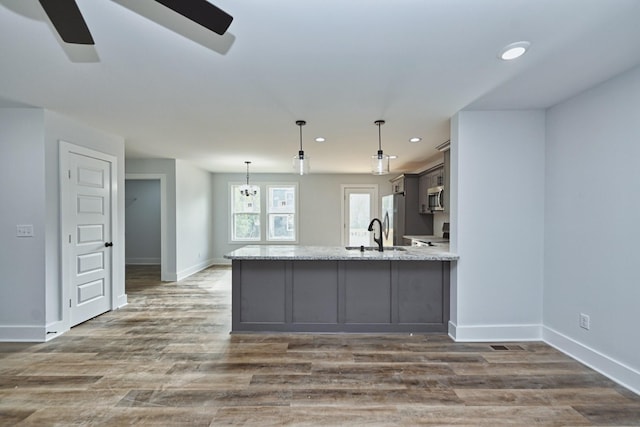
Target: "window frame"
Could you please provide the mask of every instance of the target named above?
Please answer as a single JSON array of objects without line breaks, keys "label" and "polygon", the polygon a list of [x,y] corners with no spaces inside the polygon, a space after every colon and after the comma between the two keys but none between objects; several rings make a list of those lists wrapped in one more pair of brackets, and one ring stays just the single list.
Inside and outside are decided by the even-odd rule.
[{"label": "window frame", "polygon": [[[260,210],[259,214],[260,228],[260,240],[234,239],[234,217],[233,204],[234,190],[239,192],[239,187],[247,184],[240,182],[229,182],[228,187],[228,206],[227,210],[228,218],[228,244],[263,245],[276,245],[299,244],[299,188],[297,182],[270,182],[250,183],[251,186],[258,187],[260,196],[259,198]],[[269,238],[270,226],[269,221],[271,215],[288,215],[292,213],[288,212],[269,212],[269,190],[274,187],[292,187],[294,192],[293,215],[294,227],[293,225],[294,239],[290,240],[277,239],[271,240]]]}]

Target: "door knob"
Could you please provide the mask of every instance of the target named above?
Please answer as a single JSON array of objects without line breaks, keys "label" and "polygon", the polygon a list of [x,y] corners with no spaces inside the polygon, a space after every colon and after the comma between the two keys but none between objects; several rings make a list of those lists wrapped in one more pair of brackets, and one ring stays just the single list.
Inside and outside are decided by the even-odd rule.
[{"label": "door knob", "polygon": [[113,243],[111,242],[105,242],[105,247],[112,247],[113,245]]}]

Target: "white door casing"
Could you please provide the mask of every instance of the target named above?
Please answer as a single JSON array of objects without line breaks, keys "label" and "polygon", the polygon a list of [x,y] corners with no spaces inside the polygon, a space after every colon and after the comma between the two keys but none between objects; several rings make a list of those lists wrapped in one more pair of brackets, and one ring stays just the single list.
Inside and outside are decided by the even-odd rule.
[{"label": "white door casing", "polygon": [[63,318],[70,328],[113,308],[113,236],[115,218],[116,182],[116,157],[60,141],[61,177],[62,269]]}]

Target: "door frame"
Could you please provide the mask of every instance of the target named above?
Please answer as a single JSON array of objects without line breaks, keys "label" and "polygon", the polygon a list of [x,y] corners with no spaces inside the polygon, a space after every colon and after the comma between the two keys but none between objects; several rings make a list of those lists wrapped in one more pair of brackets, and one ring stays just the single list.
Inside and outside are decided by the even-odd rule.
[{"label": "door frame", "polygon": [[73,263],[69,259],[72,255],[67,237],[70,233],[71,225],[69,221],[71,206],[66,202],[70,196],[70,188],[68,176],[70,154],[76,154],[94,158],[111,163],[110,184],[110,193],[111,204],[110,208],[111,230],[111,241],[116,240],[110,259],[111,280],[109,284],[111,292],[111,311],[118,307],[118,297],[114,283],[117,280],[114,267],[119,254],[124,255],[124,242],[118,242],[113,236],[117,236],[118,224],[118,187],[117,183],[118,171],[117,157],[109,154],[60,140],[59,145],[59,180],[60,190],[59,194],[60,214],[60,247],[61,295],[61,306],[62,322],[66,330],[70,329],[70,308],[68,303],[71,293],[72,277],[70,267]]},{"label": "door frame", "polygon": [[374,218],[378,217],[380,211],[379,188],[378,184],[341,184],[341,217],[340,221],[342,225],[341,230],[341,241],[343,246],[347,245],[348,243],[347,225],[345,216],[347,211],[346,202],[346,194],[347,190],[351,189],[373,190],[373,202],[372,217]]},{"label": "door frame", "polygon": [[160,194],[161,236],[161,281],[173,281],[169,276],[167,269],[168,268],[167,257],[167,246],[166,242],[167,230],[167,202],[166,184],[167,178],[166,174],[136,173],[125,173],[125,184],[127,180],[160,180]]}]

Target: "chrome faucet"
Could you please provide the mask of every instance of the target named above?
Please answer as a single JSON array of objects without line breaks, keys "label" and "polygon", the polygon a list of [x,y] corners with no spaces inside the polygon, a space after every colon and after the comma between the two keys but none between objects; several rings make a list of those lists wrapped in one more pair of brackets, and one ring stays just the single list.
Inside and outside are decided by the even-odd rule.
[{"label": "chrome faucet", "polygon": [[382,222],[377,218],[373,218],[375,219],[372,219],[368,227],[368,231],[373,231],[373,226],[376,221],[378,222],[380,234],[379,232],[379,238],[376,238],[375,233],[374,231],[374,239],[373,237],[374,242],[378,244],[378,251],[383,252],[383,240],[382,236],[383,232],[382,227]]}]

